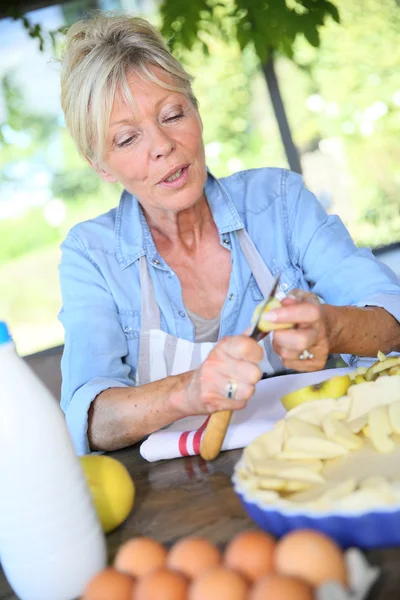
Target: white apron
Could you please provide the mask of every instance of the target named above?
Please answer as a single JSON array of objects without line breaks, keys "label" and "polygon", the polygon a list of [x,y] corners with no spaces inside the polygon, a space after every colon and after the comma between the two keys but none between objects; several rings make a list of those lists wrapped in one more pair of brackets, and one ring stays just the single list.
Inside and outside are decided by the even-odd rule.
[{"label": "white apron", "polygon": [[[156,301],[154,290],[148,269],[146,256],[141,256],[140,261],[140,277],[142,296],[142,316],[139,346],[139,355],[136,379],[136,384],[141,385],[145,384],[195,369],[205,360],[216,343],[212,342],[192,342],[169,334],[161,330],[161,324],[160,311]],[[258,252],[245,228],[237,231],[240,245],[254,277],[264,297],[268,296],[273,284],[274,278]],[[273,351],[271,335],[267,335],[260,343],[264,351],[264,356],[260,364],[263,373],[272,373],[283,368],[283,364],[279,356]]]}]

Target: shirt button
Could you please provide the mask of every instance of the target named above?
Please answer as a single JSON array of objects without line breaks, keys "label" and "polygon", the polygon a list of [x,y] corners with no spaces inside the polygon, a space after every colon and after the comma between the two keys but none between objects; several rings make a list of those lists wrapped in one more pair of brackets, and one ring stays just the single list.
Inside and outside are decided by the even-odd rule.
[{"label": "shirt button", "polygon": [[128,326],[125,326],[123,329],[123,331],[127,334],[132,332],[132,327]]},{"label": "shirt button", "polygon": [[179,313],[179,317],[180,316],[183,318],[186,316],[184,311],[179,311],[178,315]]},{"label": "shirt button", "polygon": [[223,244],[228,245],[229,245],[230,241],[229,238],[224,238],[223,240]]},{"label": "shirt button", "polygon": [[168,272],[168,276],[169,278],[173,277],[174,273],[172,272]]},{"label": "shirt button", "polygon": [[288,284],[284,283],[283,283],[279,286],[280,288],[280,290],[285,291],[288,289]]},{"label": "shirt button", "polygon": [[230,293],[228,297],[229,302],[230,301],[234,298],[234,294],[232,293]]},{"label": "shirt button", "polygon": [[153,264],[158,266],[159,264],[160,266],[160,261],[157,259],[153,259],[152,262]]}]

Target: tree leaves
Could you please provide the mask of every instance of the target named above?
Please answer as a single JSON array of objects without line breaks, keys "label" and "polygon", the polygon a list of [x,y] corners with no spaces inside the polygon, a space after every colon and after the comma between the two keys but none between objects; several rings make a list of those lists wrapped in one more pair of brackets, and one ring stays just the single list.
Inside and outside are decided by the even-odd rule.
[{"label": "tree leaves", "polygon": [[173,49],[182,46],[191,50],[196,40],[200,40],[204,47],[208,47],[203,34],[209,30],[210,23],[222,35],[228,32],[231,38],[236,39],[243,51],[247,46],[253,45],[258,57],[263,64],[267,61],[270,51],[276,50],[292,59],[293,55],[293,45],[298,35],[303,35],[312,46],[318,47],[320,43],[319,29],[329,17],[339,22],[338,7],[328,0],[189,0],[163,0],[160,8],[163,21],[162,33],[169,39]]}]

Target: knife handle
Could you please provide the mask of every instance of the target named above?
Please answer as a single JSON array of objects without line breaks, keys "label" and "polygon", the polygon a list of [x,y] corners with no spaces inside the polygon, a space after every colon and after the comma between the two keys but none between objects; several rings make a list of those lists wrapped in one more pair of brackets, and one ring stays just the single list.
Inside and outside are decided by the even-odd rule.
[{"label": "knife handle", "polygon": [[205,461],[213,460],[218,456],[225,438],[232,414],[232,410],[223,410],[214,413],[211,415],[204,431],[200,446],[200,455]]}]

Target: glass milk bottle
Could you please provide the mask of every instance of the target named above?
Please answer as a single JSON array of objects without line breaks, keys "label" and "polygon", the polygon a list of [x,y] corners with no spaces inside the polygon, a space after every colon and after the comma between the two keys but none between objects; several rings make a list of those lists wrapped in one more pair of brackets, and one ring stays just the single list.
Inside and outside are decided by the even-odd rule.
[{"label": "glass milk bottle", "polygon": [[21,600],[73,600],[81,595],[92,576],[104,567],[106,562],[106,544],[80,463],[74,451],[60,407],[47,389],[17,354],[6,324],[0,321],[0,562],[11,587]]}]

